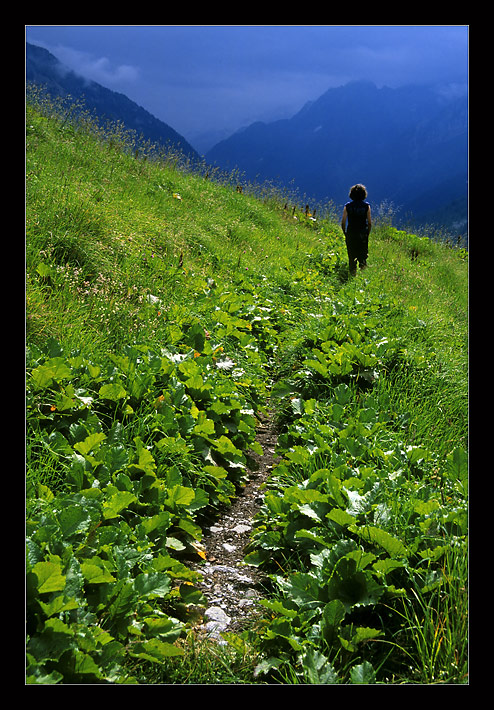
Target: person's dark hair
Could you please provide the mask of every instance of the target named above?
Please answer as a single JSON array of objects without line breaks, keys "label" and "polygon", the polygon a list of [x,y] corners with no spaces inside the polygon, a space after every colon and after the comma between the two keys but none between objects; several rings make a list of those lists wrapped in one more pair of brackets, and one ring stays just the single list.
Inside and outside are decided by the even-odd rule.
[{"label": "person's dark hair", "polygon": [[356,184],[350,189],[349,196],[352,200],[364,200],[367,196],[367,191],[364,185],[360,184]]}]

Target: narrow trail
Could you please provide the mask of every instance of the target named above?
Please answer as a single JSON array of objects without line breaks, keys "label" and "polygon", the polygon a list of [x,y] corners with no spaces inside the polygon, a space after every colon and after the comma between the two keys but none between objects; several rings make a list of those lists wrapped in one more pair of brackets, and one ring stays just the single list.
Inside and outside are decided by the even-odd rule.
[{"label": "narrow trail", "polygon": [[256,439],[262,447],[263,455],[251,453],[251,457],[255,462],[255,470],[250,470],[248,482],[232,504],[215,523],[206,529],[202,542],[205,552],[205,562],[192,564],[192,567],[202,575],[203,579],[198,585],[208,601],[201,624],[195,628],[198,634],[214,639],[221,643],[225,643],[219,634],[224,631],[240,632],[255,613],[256,603],[260,598],[259,583],[262,577],[257,568],[244,565],[245,548],[249,542],[252,529],[253,519],[263,502],[263,492],[260,487],[267,479],[277,459],[275,455],[275,449],[277,438],[271,419],[267,416],[259,425]]}]

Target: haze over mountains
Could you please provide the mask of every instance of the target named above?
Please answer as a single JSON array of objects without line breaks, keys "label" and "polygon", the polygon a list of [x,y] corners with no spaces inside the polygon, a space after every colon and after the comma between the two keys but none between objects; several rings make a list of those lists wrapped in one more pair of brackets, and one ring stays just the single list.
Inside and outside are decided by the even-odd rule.
[{"label": "haze over mountains", "polygon": [[[355,82],[330,89],[316,100],[308,103],[291,118],[266,123],[256,122],[214,145],[205,155],[206,162],[226,170],[239,169],[247,179],[260,182],[267,180],[297,188],[300,194],[323,203],[331,201],[338,207],[347,201],[349,187],[358,181],[367,185],[371,204],[394,203],[399,221],[417,224],[429,222],[443,226],[455,235],[466,235],[468,216],[468,107],[466,95],[446,94],[433,87],[415,86],[396,88],[378,88],[370,82]],[[201,160],[198,151],[178,132],[123,95],[77,75],[46,50],[26,43],[26,80],[46,86],[52,95],[83,96],[88,107],[112,120],[118,120],[153,142],[177,145],[191,160]]]},{"label": "haze over mountains", "polygon": [[458,234],[466,231],[467,215],[468,142],[467,137],[467,96],[449,97],[430,87],[412,86],[394,89],[377,87],[369,82],[354,82],[344,86],[330,89],[315,101],[307,104],[292,118],[268,123],[255,123],[219,143],[206,153],[207,161],[227,169],[238,167],[250,179],[270,179],[286,185],[291,181],[303,193],[322,201],[333,200],[337,206],[347,201],[349,187],[358,181],[368,186],[370,200],[376,205],[384,201],[392,201],[402,217],[412,212],[416,221],[437,218],[436,222],[456,228]]},{"label": "haze over mountains", "polygon": [[81,77],[65,66],[47,50],[38,46],[26,43],[26,80],[46,87],[51,96],[71,96],[75,99],[83,97],[87,108],[94,110],[98,116],[106,118],[111,121],[121,121],[129,129],[134,130],[146,139],[164,146],[168,144],[176,146],[188,157],[194,160],[200,160],[197,151],[187,142],[185,138],[170,126],[154,116],[124,95],[106,88],[96,82]]}]

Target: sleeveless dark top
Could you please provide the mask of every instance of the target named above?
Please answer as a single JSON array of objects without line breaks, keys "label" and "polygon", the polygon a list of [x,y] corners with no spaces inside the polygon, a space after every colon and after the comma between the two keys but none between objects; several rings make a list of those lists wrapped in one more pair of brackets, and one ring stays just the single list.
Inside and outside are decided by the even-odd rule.
[{"label": "sleeveless dark top", "polygon": [[353,200],[345,204],[348,219],[347,232],[353,235],[357,235],[366,234],[368,231],[367,214],[368,216],[369,202],[362,200]]}]

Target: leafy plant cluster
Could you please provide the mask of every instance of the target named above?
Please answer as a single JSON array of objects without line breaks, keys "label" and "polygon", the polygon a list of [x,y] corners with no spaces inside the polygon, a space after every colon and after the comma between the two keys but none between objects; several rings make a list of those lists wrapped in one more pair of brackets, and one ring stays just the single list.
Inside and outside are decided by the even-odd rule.
[{"label": "leafy plant cluster", "polygon": [[27,611],[27,680],[31,683],[135,683],[178,676],[192,638],[189,626],[204,601],[187,561],[203,558],[202,525],[231,501],[243,483],[252,452],[262,453],[255,441],[257,416],[269,405],[278,423],[280,464],[272,472],[246,560],[267,572],[263,618],[252,632],[224,635],[232,651],[261,659],[254,682],[327,683],[462,681],[466,662],[467,456],[459,445],[464,436],[464,322],[464,266],[456,253],[389,227],[374,229],[371,269],[348,283],[345,244],[336,220],[312,219],[276,204],[270,191],[262,200],[176,167],[174,162],[130,153],[116,126],[109,134],[67,114],[28,106],[27,145]]},{"label": "leafy plant cluster", "polygon": [[[261,602],[271,615],[261,628],[262,644],[267,657],[258,667],[258,673],[316,683],[375,682],[382,664],[398,675],[418,660],[404,643],[403,607],[416,598],[426,607],[431,596],[447,597],[452,575],[445,560],[453,548],[458,559],[467,553],[467,454],[460,447],[451,452],[445,461],[426,448],[404,443],[407,419],[382,408],[376,383],[384,373],[408,356],[403,348],[383,335],[386,318],[377,318],[370,298],[366,313],[358,315],[341,312],[321,319],[318,331],[306,336],[290,377],[274,386],[273,394],[284,399],[284,431],[278,438],[278,453],[283,457],[270,478],[246,562],[267,570],[274,599]],[[448,666],[455,650],[445,642],[429,673],[427,682],[454,676],[460,669]],[[459,571],[452,573],[457,582]]]},{"label": "leafy plant cluster", "polygon": [[[28,486],[27,558],[28,566],[28,681],[46,683],[91,681],[131,682],[121,663],[130,657],[159,663],[182,650],[172,643],[182,635],[187,607],[205,602],[194,583],[198,577],[179,560],[185,556],[203,557],[201,524],[206,516],[228,504],[245,478],[249,452],[263,453],[256,441],[256,413],[265,404],[265,387],[259,376],[268,357],[260,344],[272,346],[275,341],[268,309],[246,298],[219,293],[215,298],[214,321],[210,334],[196,318],[175,326],[177,343],[156,351],[145,345],[126,346],[120,354],[110,354],[106,366],[77,353],[66,353],[53,341],[47,353],[31,347],[28,360],[27,422],[30,447]],[[244,363],[254,362],[258,374],[255,378],[226,355],[229,341],[244,349]],[[60,477],[52,483],[43,478],[47,456]]]}]

